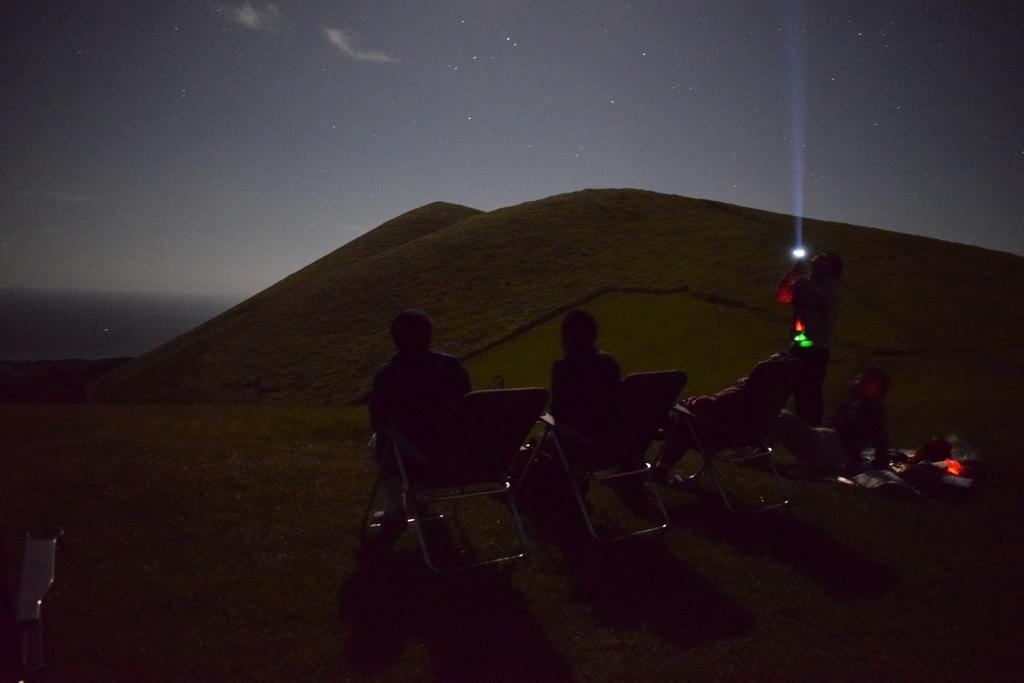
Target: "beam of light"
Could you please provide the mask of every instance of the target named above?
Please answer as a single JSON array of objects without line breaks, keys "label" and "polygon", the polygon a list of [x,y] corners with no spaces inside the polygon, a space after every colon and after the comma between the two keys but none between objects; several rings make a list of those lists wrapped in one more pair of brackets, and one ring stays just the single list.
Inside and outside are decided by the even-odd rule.
[{"label": "beam of light", "polygon": [[805,254],[803,236],[806,113],[807,108],[806,91],[806,53],[804,38],[806,23],[803,2],[799,0],[790,0],[787,4],[787,14],[788,26],[785,34],[789,77],[789,89],[791,118],[790,145],[792,212],[794,219],[794,258],[802,258]]}]

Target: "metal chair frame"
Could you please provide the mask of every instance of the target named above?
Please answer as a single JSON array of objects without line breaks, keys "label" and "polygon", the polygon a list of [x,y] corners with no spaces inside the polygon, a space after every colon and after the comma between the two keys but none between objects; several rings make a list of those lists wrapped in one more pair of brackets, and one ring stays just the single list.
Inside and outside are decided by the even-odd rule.
[{"label": "metal chair frame", "polygon": [[[660,531],[668,527],[670,519],[664,504],[651,476],[651,465],[647,461],[638,469],[626,471],[611,469],[583,473],[573,468],[565,454],[558,439],[554,419],[548,414],[542,418],[548,426],[541,442],[548,441],[552,443],[566,474],[574,497],[591,536],[600,541],[615,541]],[[601,534],[595,526],[585,498],[576,481],[576,474],[583,474],[588,481],[604,482],[632,476],[644,476],[646,487],[651,493],[662,520],[656,525],[610,536]]]},{"label": "metal chair frame", "polygon": [[685,479],[695,482],[704,470],[708,472],[727,510],[733,514],[737,512],[730,499],[729,494],[715,463],[716,458],[727,464],[737,464],[762,459],[767,461],[781,495],[781,501],[769,503],[753,508],[754,513],[790,506],[791,502],[785,482],[780,475],[772,457],[773,451],[771,447],[763,443],[755,445],[723,448],[709,452],[704,446],[694,425],[700,423],[721,430],[726,430],[724,426],[696,415],[682,405],[676,404],[674,410],[686,424],[702,459],[700,467]]},{"label": "metal chair frame", "polygon": [[[426,485],[416,481],[411,471],[409,460],[427,461],[426,457],[407,439],[400,434],[392,432],[389,436],[391,445],[403,484],[403,504],[407,523],[413,525],[424,561],[430,569],[438,573],[499,563],[524,557],[528,549],[528,542],[512,489],[511,475],[498,482],[478,482],[448,486],[443,483]],[[509,554],[443,567],[436,562],[423,528],[425,522],[444,519],[449,515],[428,512],[427,506],[439,503],[455,502],[451,515],[455,520],[458,504],[464,500],[489,496],[503,499],[510,509],[519,539],[517,550]],[[378,525],[370,524],[369,520],[383,476],[382,471],[376,478],[362,522],[361,537],[365,542],[368,530]],[[489,392],[503,391],[518,392],[524,389],[499,390],[483,390]]]},{"label": "metal chair frame", "polygon": [[[552,443],[569,481],[570,487],[591,536],[600,541],[615,541],[660,531],[668,527],[670,518],[651,475],[651,464],[645,461],[641,467],[624,471],[617,467],[588,471],[581,470],[571,464],[558,438],[558,431],[568,432],[585,447],[592,448],[597,447],[590,439],[565,427],[559,428],[553,416],[546,414],[540,418],[545,425],[544,436],[538,441],[523,473],[524,475],[538,454],[543,443]],[[603,482],[635,476],[642,476],[646,487],[651,493],[661,517],[660,522],[655,525],[612,536],[601,534],[595,526],[585,498],[576,481],[576,475],[583,475],[587,481]],[[686,374],[678,371],[667,371],[679,373],[681,381],[677,393],[686,382]],[[643,461],[644,452],[632,454]],[[648,446],[654,439],[654,434],[648,442]],[[642,375],[657,373],[638,373]]]},{"label": "metal chair frame", "polygon": [[44,667],[42,623],[42,606],[44,597],[54,582],[56,544],[64,532],[59,526],[42,527],[34,533],[26,533],[16,617],[16,622],[21,642],[21,667],[23,675],[28,675]]}]

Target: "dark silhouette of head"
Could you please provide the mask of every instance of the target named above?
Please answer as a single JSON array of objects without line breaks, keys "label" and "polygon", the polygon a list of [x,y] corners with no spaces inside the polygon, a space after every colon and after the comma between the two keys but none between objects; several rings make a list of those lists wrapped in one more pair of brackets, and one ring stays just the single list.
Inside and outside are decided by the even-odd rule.
[{"label": "dark silhouette of head", "polygon": [[875,368],[867,368],[857,375],[853,383],[853,389],[857,396],[863,399],[874,401],[879,401],[883,399],[887,393],[889,384],[888,378],[882,371]]},{"label": "dark silhouette of head", "polygon": [[413,353],[426,351],[430,348],[432,336],[432,320],[425,312],[418,310],[406,310],[396,315],[391,324],[391,333],[396,349],[400,352]]},{"label": "dark silhouette of head", "polygon": [[589,351],[595,347],[598,334],[598,326],[593,316],[585,310],[575,309],[570,311],[564,316],[561,326],[561,332],[563,348],[566,353]]},{"label": "dark silhouette of head", "polygon": [[812,276],[819,278],[824,277],[841,278],[843,270],[843,264],[839,256],[827,251],[816,254],[811,263],[811,268]]}]

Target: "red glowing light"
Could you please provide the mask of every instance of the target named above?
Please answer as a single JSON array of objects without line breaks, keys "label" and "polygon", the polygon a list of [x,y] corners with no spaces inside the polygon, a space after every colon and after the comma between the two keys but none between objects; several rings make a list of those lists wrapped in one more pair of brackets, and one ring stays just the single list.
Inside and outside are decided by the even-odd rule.
[{"label": "red glowing light", "polygon": [[957,476],[962,476],[964,468],[962,464],[958,461],[951,459],[946,459],[945,464],[945,468],[948,473]]},{"label": "red glowing light", "polygon": [[805,328],[804,324],[798,318],[795,322],[795,331],[800,332],[804,332]]}]

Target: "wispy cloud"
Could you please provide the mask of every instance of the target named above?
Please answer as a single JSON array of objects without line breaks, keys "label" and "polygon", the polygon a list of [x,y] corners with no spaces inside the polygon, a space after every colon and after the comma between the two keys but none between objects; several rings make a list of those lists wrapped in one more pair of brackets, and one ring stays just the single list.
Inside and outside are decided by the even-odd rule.
[{"label": "wispy cloud", "polygon": [[381,63],[393,63],[399,61],[383,52],[359,50],[352,45],[352,39],[351,35],[342,30],[334,28],[325,28],[324,33],[328,41],[338,49],[341,53],[350,58],[359,61],[365,61]]},{"label": "wispy cloud", "polygon": [[260,10],[251,3],[247,2],[237,6],[227,8],[226,12],[228,19],[245,27],[254,30],[265,30],[274,31],[280,26],[281,14],[278,8],[273,4],[267,4]]}]

